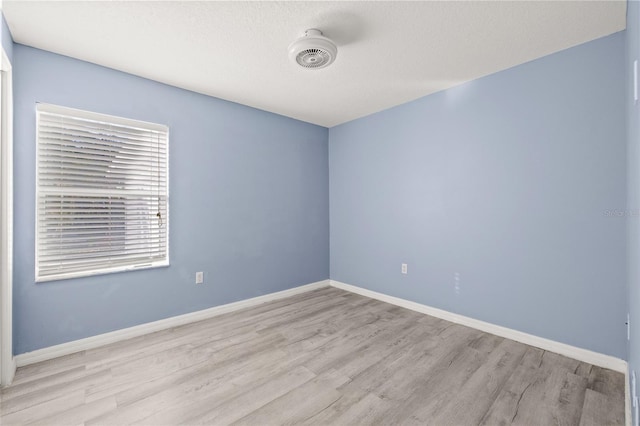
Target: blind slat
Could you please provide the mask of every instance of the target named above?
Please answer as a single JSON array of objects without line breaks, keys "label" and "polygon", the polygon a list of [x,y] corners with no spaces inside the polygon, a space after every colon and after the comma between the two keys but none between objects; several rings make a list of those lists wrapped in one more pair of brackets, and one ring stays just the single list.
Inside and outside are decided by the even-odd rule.
[{"label": "blind slat", "polygon": [[[134,154],[138,153],[153,152],[163,154],[163,147],[162,145],[166,143],[166,139],[152,136],[147,139],[131,139],[114,135],[102,135],[80,132],[70,132],[66,129],[58,128],[43,128],[40,126],[40,138],[46,140],[54,146],[72,146],[118,152],[126,151]],[[160,147],[157,146],[160,142]]]},{"label": "blind slat", "polygon": [[126,132],[122,132],[115,130],[98,132],[89,127],[81,126],[68,125],[68,123],[58,123],[48,120],[40,120],[42,133],[49,134],[57,134],[63,136],[70,136],[74,137],[92,139],[95,143],[99,143],[104,140],[108,140],[112,139],[120,142],[143,146],[148,145],[152,142],[166,139],[163,135],[156,133],[134,134]]}]

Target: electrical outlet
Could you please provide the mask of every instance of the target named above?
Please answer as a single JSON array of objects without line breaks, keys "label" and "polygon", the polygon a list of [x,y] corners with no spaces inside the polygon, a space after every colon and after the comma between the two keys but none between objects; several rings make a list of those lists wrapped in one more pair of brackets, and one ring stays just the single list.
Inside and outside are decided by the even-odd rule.
[{"label": "electrical outlet", "polygon": [[455,272],[454,275],[454,290],[457,295],[459,295],[461,290],[460,287],[460,274],[457,272]]},{"label": "electrical outlet", "polygon": [[408,272],[408,268],[406,263],[402,263],[401,266],[401,273],[403,274],[407,274]]},{"label": "electrical outlet", "polygon": [[198,284],[202,284],[204,280],[204,273],[202,272],[196,272],[196,276],[195,283]]}]

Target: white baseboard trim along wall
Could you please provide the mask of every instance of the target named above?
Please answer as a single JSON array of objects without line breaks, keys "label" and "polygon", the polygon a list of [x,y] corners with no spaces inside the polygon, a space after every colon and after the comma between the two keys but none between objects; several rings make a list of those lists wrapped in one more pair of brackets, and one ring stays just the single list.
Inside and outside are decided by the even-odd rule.
[{"label": "white baseboard trim along wall", "polygon": [[120,341],[171,328],[211,318],[216,316],[302,293],[329,286],[329,280],[325,280],[285,290],[206,309],[114,331],[61,344],[44,348],[15,356],[16,365],[20,367],[78,352],[95,348]]},{"label": "white baseboard trim along wall", "polygon": [[627,374],[627,362],[622,359],[562,343],[486,322],[418,303],[336,281],[330,280],[331,286],[402,307],[476,329],[562,355],[591,364]]},{"label": "white baseboard trim along wall", "polygon": [[475,319],[418,303],[333,280],[330,280],[330,286],[337,288],[429,315],[506,338],[594,365],[623,373],[625,377],[625,425],[631,426],[631,408],[628,363],[622,359],[540,337]]},{"label": "white baseboard trim along wall", "polygon": [[20,367],[116,342],[186,324],[199,321],[260,304],[329,286],[331,286],[449,321],[556,353],[598,366],[627,374],[627,362],[618,358],[565,344],[446,311],[418,303],[332,280],[325,280],[282,291],[165,319],[61,344],[18,355],[15,357],[16,365]]},{"label": "white baseboard trim along wall", "polygon": [[631,410],[630,382],[628,363],[625,372],[625,387],[624,391],[625,399],[625,426],[631,426],[632,419]]}]

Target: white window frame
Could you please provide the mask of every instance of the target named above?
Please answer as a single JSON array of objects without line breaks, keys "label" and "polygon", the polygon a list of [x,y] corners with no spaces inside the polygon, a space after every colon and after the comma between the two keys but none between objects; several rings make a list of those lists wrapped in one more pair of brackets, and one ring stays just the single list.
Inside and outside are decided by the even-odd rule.
[{"label": "white window frame", "polygon": [[36,282],[43,282],[99,275],[129,271],[170,266],[170,247],[169,238],[170,234],[169,223],[169,137],[169,126],[137,120],[65,107],[50,104],[38,103],[36,109],[39,109],[83,119],[106,122],[112,124],[166,132],[166,193],[161,194],[166,200],[166,213],[162,220],[162,225],[166,230],[166,258],[162,260],[135,264],[103,267],[87,270],[62,273],[51,275],[40,276],[39,271],[38,251],[39,243],[39,228],[40,222],[38,209],[41,194],[38,175],[40,164],[39,142],[40,116],[39,111],[36,112],[36,198],[35,261],[35,272]]}]

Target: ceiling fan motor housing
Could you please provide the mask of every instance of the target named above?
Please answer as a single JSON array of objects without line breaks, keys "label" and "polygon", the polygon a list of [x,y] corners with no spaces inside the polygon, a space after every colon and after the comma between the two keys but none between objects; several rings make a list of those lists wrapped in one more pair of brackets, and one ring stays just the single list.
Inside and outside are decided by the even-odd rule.
[{"label": "ceiling fan motor housing", "polygon": [[305,31],[305,35],[292,43],[289,47],[289,56],[299,65],[308,69],[318,69],[323,68],[331,64],[335,59],[337,55],[337,47],[333,41],[323,35],[321,31],[316,29],[309,29]]}]

